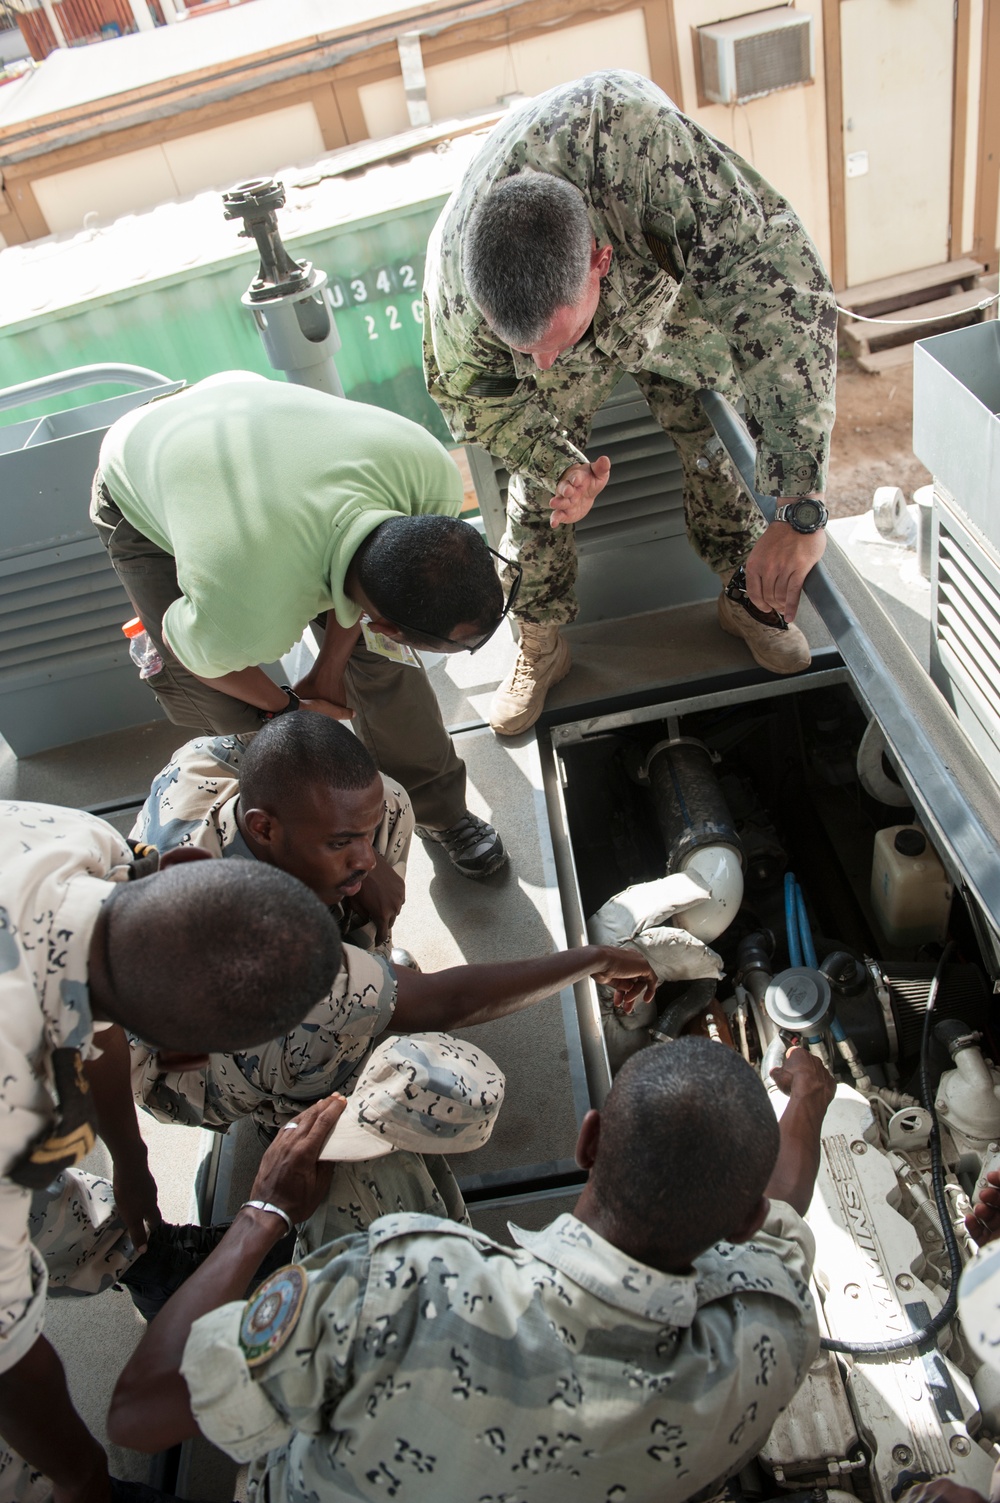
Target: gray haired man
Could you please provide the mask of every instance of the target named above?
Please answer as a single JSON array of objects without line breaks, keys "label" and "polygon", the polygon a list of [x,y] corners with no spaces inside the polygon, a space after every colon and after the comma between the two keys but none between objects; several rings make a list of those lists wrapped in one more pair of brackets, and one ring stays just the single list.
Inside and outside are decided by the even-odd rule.
[{"label": "gray haired man", "polygon": [[[457,440],[482,444],[511,471],[504,556],[521,564],[519,658],[494,700],[490,723],[499,734],[516,734],[538,719],[548,688],[569,672],[570,654],[558,628],[576,616],[573,524],[583,519],[609,478],[610,462],[583,454],[593,416],[624,372],[630,372],[677,449],[683,470],[688,540],[727,586],[738,565],[746,565],[746,590],[719,596],[721,629],[743,638],[758,664],[775,673],[792,673],[809,666],[809,648],[800,630],[773,621],[772,610],[793,619],[804,578],[824,549],[823,490],[832,422],[836,316],[833,296],[817,252],[790,206],[752,167],[685,116],[647,78],[608,71],[553,89],[513,111],[493,131],[445,208],[430,241],[425,274],[424,356],[427,385]],[[748,422],[758,442],[757,490],[784,499],[781,517],[769,527],[739,487],[696,398],[700,388],[745,398]]]}]

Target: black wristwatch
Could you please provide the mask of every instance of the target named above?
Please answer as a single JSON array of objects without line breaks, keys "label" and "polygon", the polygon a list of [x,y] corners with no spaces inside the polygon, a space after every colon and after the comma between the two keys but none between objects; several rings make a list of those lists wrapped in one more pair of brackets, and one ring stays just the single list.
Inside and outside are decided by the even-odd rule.
[{"label": "black wristwatch", "polygon": [[258,709],[258,717],[262,722],[266,722],[285,714],[300,709],[300,699],[289,685],[280,685],[281,689],[288,695],[288,703],[279,710],[272,710]]},{"label": "black wristwatch", "polygon": [[810,498],[804,498],[784,504],[776,509],[774,521],[786,522],[799,533],[812,534],[826,526],[829,515],[827,508],[821,501]]}]

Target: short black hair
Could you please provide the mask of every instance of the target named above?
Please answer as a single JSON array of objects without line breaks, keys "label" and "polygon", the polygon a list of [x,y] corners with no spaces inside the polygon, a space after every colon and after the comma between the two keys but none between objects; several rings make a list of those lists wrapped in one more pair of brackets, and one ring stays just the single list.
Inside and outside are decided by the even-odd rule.
[{"label": "short black hair", "polygon": [[759,1074],[738,1053],[710,1039],[685,1037],[639,1051],[619,1070],[602,1112],[601,1129],[591,1183],[599,1204],[612,1220],[615,1236],[635,1256],[654,1266],[685,1265],[714,1243],[740,1231],[759,1202],[773,1171],[779,1148],[779,1127]]},{"label": "short black hair", "polygon": [[436,515],[394,518],[378,526],[354,554],[354,566],[361,589],[384,619],[433,638],[447,638],[459,624],[471,623],[485,632],[497,624],[503,609],[503,594],[489,549],[476,529],[463,520]]},{"label": "short black hair", "polygon": [[471,214],[462,243],[462,272],[472,300],[503,340],[518,346],[531,346],[543,333],[560,307],[574,305],[585,290],[595,239],[582,192],[564,179],[551,174],[531,172],[508,177],[494,186]]},{"label": "short black hair", "polygon": [[341,965],[340,929],[325,906],[303,883],[271,865],[239,859],[205,859],[179,865],[118,887],[106,902],[105,952],[113,1020],[153,1047],[199,1053],[236,1052],[284,1036],[329,992]]},{"label": "short black hair", "polygon": [[305,795],[307,791],[316,787],[344,791],[366,791],[380,775],[373,758],[358,737],[341,723],[322,714],[300,711],[279,716],[266,724],[251,739],[240,764],[240,801],[242,809],[258,808],[274,812]]}]

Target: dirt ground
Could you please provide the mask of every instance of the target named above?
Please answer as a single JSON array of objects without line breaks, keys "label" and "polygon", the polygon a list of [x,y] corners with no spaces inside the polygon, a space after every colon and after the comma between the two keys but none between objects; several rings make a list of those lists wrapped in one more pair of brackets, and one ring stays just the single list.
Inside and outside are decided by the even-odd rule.
[{"label": "dirt ground", "polygon": [[852,358],[841,356],[837,385],[837,416],[833,432],[827,502],[832,516],[854,516],[870,508],[876,488],[890,484],[901,488],[909,502],[914,490],[932,478],[912,452],[912,398],[913,370],[912,355],[906,363],[875,376],[860,370]]}]

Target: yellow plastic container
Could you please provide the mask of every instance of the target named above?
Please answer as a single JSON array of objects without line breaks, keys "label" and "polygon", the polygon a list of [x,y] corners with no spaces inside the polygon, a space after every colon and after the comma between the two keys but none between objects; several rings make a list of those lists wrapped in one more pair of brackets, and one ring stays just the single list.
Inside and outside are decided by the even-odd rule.
[{"label": "yellow plastic container", "polygon": [[908,948],[932,942],[943,942],[946,935],[953,890],[944,867],[923,830],[915,826],[893,826],[876,832],[874,847],[871,887],[871,902],[884,937],[893,947]]}]

